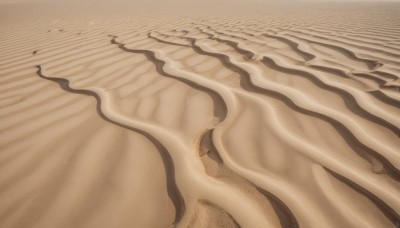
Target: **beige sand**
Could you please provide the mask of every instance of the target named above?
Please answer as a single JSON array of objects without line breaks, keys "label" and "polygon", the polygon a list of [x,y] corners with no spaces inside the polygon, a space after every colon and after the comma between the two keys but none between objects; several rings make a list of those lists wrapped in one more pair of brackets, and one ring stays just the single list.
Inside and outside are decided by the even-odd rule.
[{"label": "beige sand", "polygon": [[338,228],[395,227],[400,225],[400,142],[399,138],[400,118],[400,3],[354,3],[242,1],[146,1],[32,1],[0,3],[0,228],[47,228],[194,227],[293,227]]}]

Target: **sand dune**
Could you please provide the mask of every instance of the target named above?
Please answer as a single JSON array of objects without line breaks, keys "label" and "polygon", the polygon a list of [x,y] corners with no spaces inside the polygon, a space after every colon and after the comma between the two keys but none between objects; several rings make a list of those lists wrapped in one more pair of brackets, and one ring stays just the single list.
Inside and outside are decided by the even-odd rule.
[{"label": "sand dune", "polygon": [[191,1],[157,2],[120,1],[116,2],[104,1],[34,1],[0,4],[0,227],[296,227],[400,227],[400,59],[400,4],[393,2],[359,2],[337,3],[258,1],[237,1],[199,2]]}]

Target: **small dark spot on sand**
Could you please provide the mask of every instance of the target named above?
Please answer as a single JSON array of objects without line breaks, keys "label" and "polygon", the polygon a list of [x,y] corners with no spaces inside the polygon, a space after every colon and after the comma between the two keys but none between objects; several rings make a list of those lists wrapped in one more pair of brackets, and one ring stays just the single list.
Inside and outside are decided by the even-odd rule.
[{"label": "small dark spot on sand", "polygon": [[38,50],[36,50],[32,52],[33,55],[37,54]]}]

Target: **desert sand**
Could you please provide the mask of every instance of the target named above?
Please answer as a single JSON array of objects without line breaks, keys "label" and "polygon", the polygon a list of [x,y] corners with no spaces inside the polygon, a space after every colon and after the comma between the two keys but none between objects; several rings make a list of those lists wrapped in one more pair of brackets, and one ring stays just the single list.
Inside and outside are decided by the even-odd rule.
[{"label": "desert sand", "polygon": [[181,227],[386,228],[400,226],[400,2],[320,1],[178,1],[66,1],[4,1],[0,2],[0,228],[78,228]]}]

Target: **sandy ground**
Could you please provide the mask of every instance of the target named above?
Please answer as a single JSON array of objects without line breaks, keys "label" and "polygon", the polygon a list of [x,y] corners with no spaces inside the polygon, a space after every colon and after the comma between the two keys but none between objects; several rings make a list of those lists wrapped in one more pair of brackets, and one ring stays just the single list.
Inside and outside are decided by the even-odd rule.
[{"label": "sandy ground", "polygon": [[228,1],[175,1],[143,2],[119,0],[106,2],[94,1],[23,1],[13,4],[0,4],[0,228],[27,228],[224,227],[384,228],[400,227],[400,92],[400,3],[319,3]]}]

